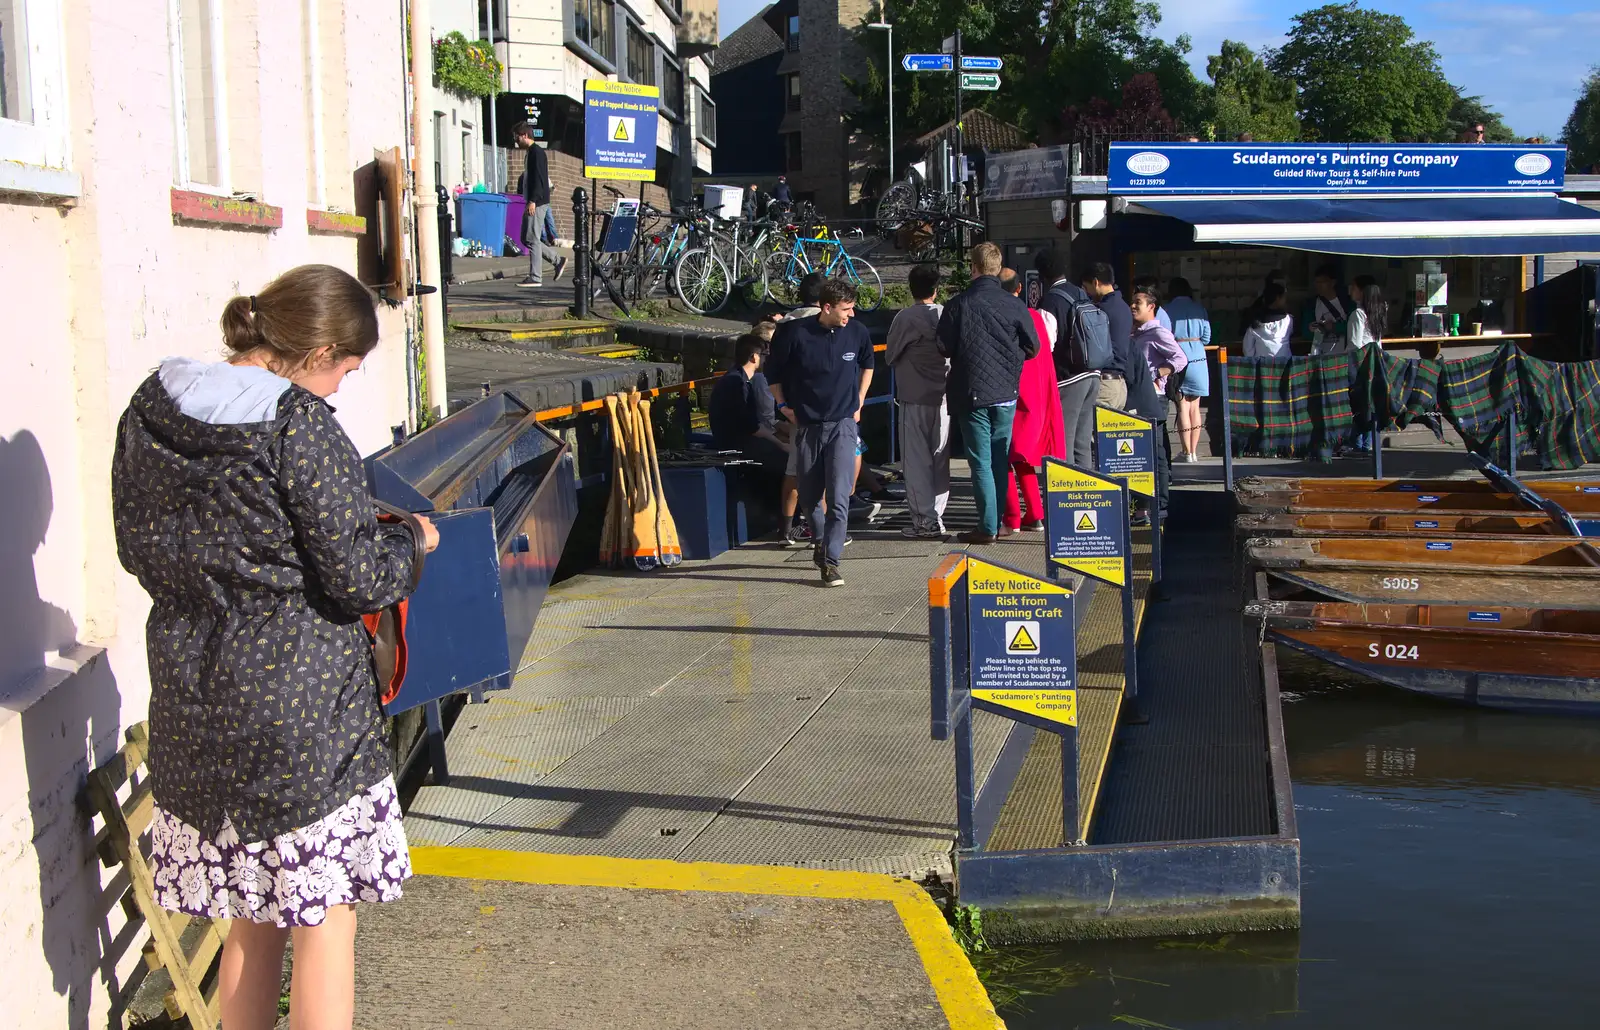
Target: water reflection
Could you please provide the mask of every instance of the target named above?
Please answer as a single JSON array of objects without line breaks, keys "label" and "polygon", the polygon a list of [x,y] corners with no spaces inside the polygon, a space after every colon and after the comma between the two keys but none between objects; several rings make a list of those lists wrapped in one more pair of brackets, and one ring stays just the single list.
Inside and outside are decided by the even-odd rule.
[{"label": "water reflection", "polygon": [[1595,926],[1600,916],[1600,721],[1535,717],[1454,707],[1358,679],[1280,648],[1286,726],[1302,847],[1303,928],[1299,933],[1246,935],[1219,940],[1094,942],[1054,949],[1059,961],[1084,967],[1074,986],[1049,996],[1019,998],[1002,1012],[1012,1030],[1168,1025],[1183,1030],[1290,1022],[1297,1028],[1587,1026]]}]

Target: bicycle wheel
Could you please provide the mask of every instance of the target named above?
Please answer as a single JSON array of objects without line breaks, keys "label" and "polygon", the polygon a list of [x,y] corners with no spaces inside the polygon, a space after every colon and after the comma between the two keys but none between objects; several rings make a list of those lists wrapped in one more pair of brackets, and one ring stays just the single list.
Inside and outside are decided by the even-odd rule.
[{"label": "bicycle wheel", "polygon": [[766,281],[766,296],[778,305],[788,308],[799,306],[799,281],[811,270],[791,252],[774,251],[766,257],[763,267]]},{"label": "bicycle wheel", "polygon": [[910,182],[902,180],[894,183],[888,188],[880,199],[876,209],[876,218],[879,223],[879,233],[891,233],[898,228],[915,207],[916,199],[916,191]]},{"label": "bicycle wheel", "polygon": [[883,304],[883,288],[881,278],[875,267],[865,260],[856,258],[849,258],[844,262],[845,278],[857,286],[856,310],[863,312],[874,312]]},{"label": "bicycle wheel", "polygon": [[726,264],[708,248],[696,248],[680,256],[674,271],[674,285],[679,300],[695,314],[709,314],[718,311],[726,304],[731,292],[732,282]]}]

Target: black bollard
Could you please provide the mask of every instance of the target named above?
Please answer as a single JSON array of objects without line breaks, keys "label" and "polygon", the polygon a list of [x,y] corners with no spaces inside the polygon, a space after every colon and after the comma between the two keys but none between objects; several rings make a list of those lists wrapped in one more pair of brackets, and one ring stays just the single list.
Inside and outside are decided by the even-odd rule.
[{"label": "black bollard", "polygon": [[448,310],[448,287],[453,278],[453,245],[452,212],[454,205],[449,191],[442,185],[436,185],[438,208],[438,227],[440,258],[440,281],[443,293],[442,303]]},{"label": "black bollard", "polygon": [[574,274],[573,281],[575,292],[573,310],[576,317],[581,319],[589,316],[590,287],[589,282],[590,275],[589,258],[590,253],[589,232],[588,199],[586,190],[580,187],[573,191],[572,199],[574,218]]}]

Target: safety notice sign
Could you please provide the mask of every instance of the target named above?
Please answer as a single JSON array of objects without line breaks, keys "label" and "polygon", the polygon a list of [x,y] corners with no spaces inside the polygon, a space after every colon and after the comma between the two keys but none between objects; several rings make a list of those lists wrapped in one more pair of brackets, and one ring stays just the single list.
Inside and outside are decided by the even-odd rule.
[{"label": "safety notice sign", "polygon": [[1048,555],[1052,562],[1118,587],[1127,586],[1127,501],[1123,485],[1116,480],[1089,472],[1047,456],[1046,461],[1045,529]]},{"label": "safety notice sign", "polygon": [[1075,624],[1072,591],[1034,576],[973,558],[968,561],[968,606],[971,697],[976,706],[1054,731],[1077,725],[1075,684],[1076,676]]},{"label": "safety notice sign", "polygon": [[1100,474],[1127,481],[1130,491],[1146,497],[1155,497],[1156,488],[1154,422],[1110,408],[1097,406],[1095,413],[1096,463]]},{"label": "safety notice sign", "polygon": [[656,132],[660,91],[658,87],[588,78],[585,82],[585,177],[619,180],[649,181],[655,178]]}]

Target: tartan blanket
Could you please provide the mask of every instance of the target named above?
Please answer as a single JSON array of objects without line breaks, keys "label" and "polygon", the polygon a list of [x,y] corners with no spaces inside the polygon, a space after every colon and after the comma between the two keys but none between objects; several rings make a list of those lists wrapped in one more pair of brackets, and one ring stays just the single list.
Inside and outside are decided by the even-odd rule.
[{"label": "tartan blanket", "polygon": [[1228,417],[1232,425],[1234,454],[1292,457],[1328,451],[1351,440],[1354,427],[1351,399],[1358,369],[1348,354],[1284,360],[1261,358],[1230,358],[1228,365]]},{"label": "tartan blanket", "polygon": [[1442,362],[1436,359],[1401,358],[1375,347],[1367,347],[1362,350],[1359,375],[1369,386],[1370,398],[1361,397],[1368,404],[1355,412],[1358,424],[1369,424],[1373,415],[1379,417],[1386,428],[1392,425],[1402,430],[1422,415],[1438,410],[1438,393]]},{"label": "tartan blanket", "polygon": [[1545,469],[1571,469],[1600,458],[1600,361],[1551,363],[1520,352],[1518,359],[1520,388],[1518,412],[1519,439],[1532,437]]}]

